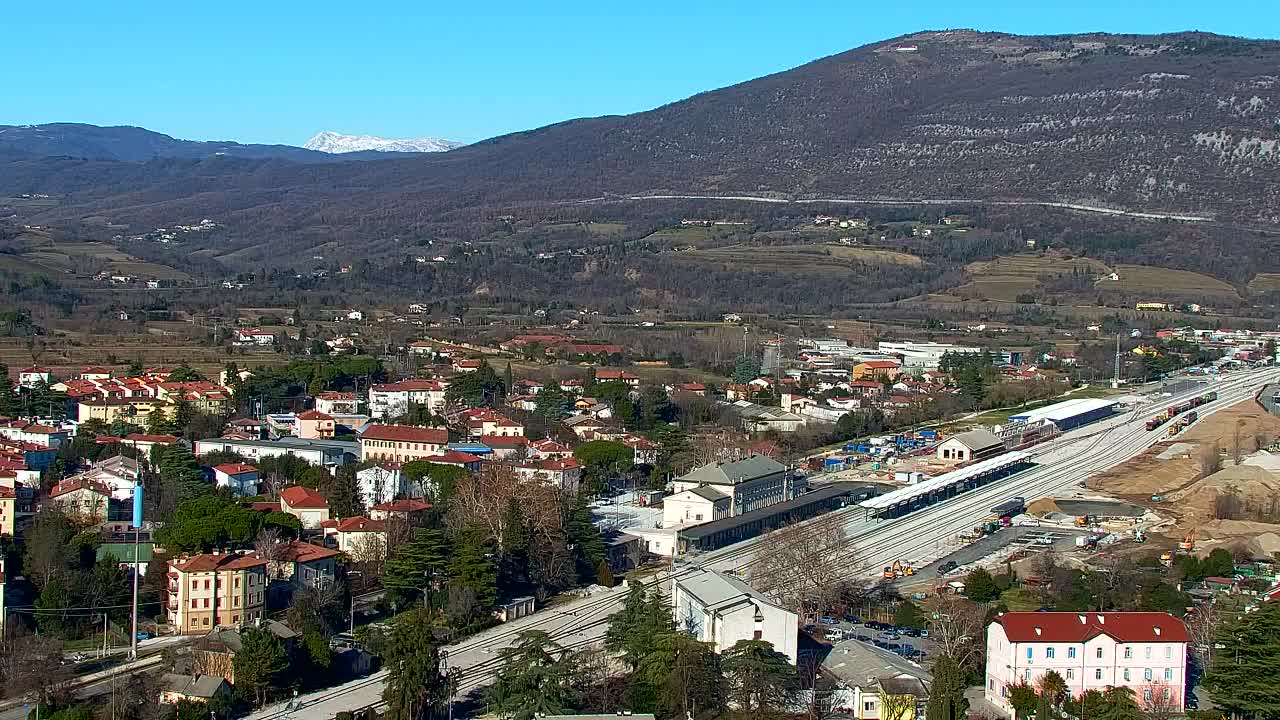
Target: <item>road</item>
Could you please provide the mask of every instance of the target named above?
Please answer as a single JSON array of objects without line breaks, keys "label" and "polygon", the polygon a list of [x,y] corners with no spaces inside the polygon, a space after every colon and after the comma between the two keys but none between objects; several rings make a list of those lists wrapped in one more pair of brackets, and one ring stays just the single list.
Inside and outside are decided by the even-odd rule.
[{"label": "road", "polygon": [[[954,538],[988,515],[991,507],[1012,496],[1024,496],[1028,501],[1060,492],[1143,452],[1164,437],[1164,432],[1146,432],[1144,422],[1169,404],[1189,398],[1198,391],[1154,402],[1134,411],[1063,434],[1055,440],[1032,450],[1036,467],[894,520],[866,519],[861,508],[847,508],[836,512],[845,519],[848,541],[840,556],[846,560],[849,578],[878,576],[881,568],[895,559],[911,559],[920,564],[945,554],[956,546]],[[603,635],[610,615],[621,607],[627,591],[620,587],[534,613],[448,647],[448,666],[461,669],[460,693],[464,694],[491,682],[497,663],[497,654],[525,630],[544,630],[567,649],[597,642]],[[380,672],[345,685],[302,696],[300,707],[291,714],[308,718],[333,718],[337,713],[379,704],[386,673]],[[678,575],[702,567],[748,575],[765,538],[758,538],[684,560],[672,571]],[[1228,375],[1208,386],[1219,391],[1219,400],[1198,409],[1202,418],[1250,397],[1263,384],[1280,380],[1280,369],[1268,369]],[[292,716],[282,703],[250,715],[251,720],[278,720]]]}]

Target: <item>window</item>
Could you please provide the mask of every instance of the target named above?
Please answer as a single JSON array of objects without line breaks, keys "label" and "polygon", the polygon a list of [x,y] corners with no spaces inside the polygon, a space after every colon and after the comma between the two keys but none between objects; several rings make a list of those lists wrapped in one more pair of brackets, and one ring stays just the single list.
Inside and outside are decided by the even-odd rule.
[{"label": "window", "polygon": [[1131,680],[1131,674],[1129,668],[1125,668],[1123,671],[1123,678],[1126,682]]},{"label": "window", "polygon": [[1151,659],[1152,655],[1152,650],[1151,646],[1146,646],[1144,650],[1145,650],[1145,659]]},{"label": "window", "polygon": [[198,589],[198,581],[196,580],[192,580],[191,585],[191,589],[194,590]]},{"label": "window", "polygon": [[1165,659],[1172,659],[1172,646],[1165,646]]},{"label": "window", "polygon": [[1027,647],[1026,652],[1026,657],[1029,661],[1033,659],[1033,648],[1031,647]]},{"label": "window", "polygon": [[1031,678],[1031,670],[1029,669],[1025,669],[1024,672],[1024,681],[1029,682],[1030,682]]},{"label": "window", "polygon": [[206,618],[203,618],[203,626],[208,627],[210,623],[210,619],[208,617],[204,617]]},{"label": "window", "polygon": [[875,712],[875,702],[869,700],[864,702],[864,712],[870,713]]},{"label": "window", "polygon": [[1048,647],[1045,652],[1046,659],[1055,659],[1055,652],[1056,652],[1054,647]]},{"label": "window", "polygon": [[1164,668],[1164,680],[1169,681],[1173,679],[1173,668]]},{"label": "window", "polygon": [[1144,668],[1144,680],[1149,681],[1153,680],[1153,674],[1151,668]]},{"label": "window", "polygon": [[239,590],[241,583],[241,579],[237,576],[235,579],[234,583],[234,587]]},{"label": "window", "polygon": [[206,591],[210,589],[210,582],[207,578],[204,582],[203,587]]},{"label": "window", "polygon": [[989,689],[994,690],[994,679],[989,679]]},{"label": "window", "polygon": [[1103,657],[1103,649],[1100,645],[1096,650],[1096,658],[1098,659],[1102,659]]},{"label": "window", "polygon": [[204,598],[203,601],[203,607],[205,608],[209,608],[210,606],[210,602],[208,598]]},{"label": "window", "polygon": [[1151,688],[1143,688],[1143,701],[1149,703],[1152,701],[1153,696]]},{"label": "window", "polygon": [[757,641],[762,640],[762,630],[755,630],[753,633],[753,640]]},{"label": "window", "polygon": [[1165,687],[1162,692],[1163,698],[1167,701],[1171,699],[1171,688]]},{"label": "window", "polygon": [[233,624],[238,624],[239,622],[239,615],[233,615],[232,620]]},{"label": "window", "polygon": [[239,607],[240,605],[240,598],[238,595],[234,597],[234,607]]},{"label": "window", "polygon": [[1074,668],[1066,668],[1065,673],[1065,680],[1074,680]]},{"label": "window", "polygon": [[1123,653],[1123,657],[1126,659],[1131,659],[1133,655],[1131,646],[1125,646]]},{"label": "window", "polygon": [[1069,647],[1067,650],[1067,655],[1068,659],[1076,659],[1076,647]]},{"label": "window", "polygon": [[192,609],[196,609],[198,606],[198,602],[194,597],[191,601],[191,605]]},{"label": "window", "polygon": [[1102,680],[1103,676],[1103,672],[1100,668],[1095,670],[1095,679],[1098,680]]}]

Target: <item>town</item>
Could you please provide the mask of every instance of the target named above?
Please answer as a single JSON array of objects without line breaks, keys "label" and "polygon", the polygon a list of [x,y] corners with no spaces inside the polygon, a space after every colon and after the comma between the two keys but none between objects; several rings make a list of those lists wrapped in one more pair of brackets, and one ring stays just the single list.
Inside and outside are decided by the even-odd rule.
[{"label": "town", "polygon": [[[1098,458],[1100,471],[1212,419],[1213,410],[1246,401],[1275,376],[1275,334],[1162,330],[1126,351],[1125,362],[1168,359],[1163,386],[1113,378],[1097,388],[1071,381],[1069,355],[934,342],[886,340],[864,349],[841,339],[771,338],[741,357],[725,383],[645,381],[621,348],[554,332],[515,335],[491,348],[430,340],[407,343],[395,356],[413,358],[408,375],[394,376],[379,359],[336,349],[281,366],[228,363],[210,378],[189,367],[23,368],[0,397],[3,534],[15,540],[0,587],[9,651],[40,659],[5,675],[14,695],[69,709],[104,690],[99,677],[123,675],[135,690],[126,713],[157,703],[265,718],[308,708],[317,715],[405,711],[403,698],[443,692],[458,709],[515,718],[528,702],[602,713],[692,714],[685,677],[643,674],[659,657],[700,669],[698,693],[727,708],[886,720],[926,714],[936,703],[1004,715],[1073,701],[1180,711],[1197,706],[1193,674],[1212,663],[1213,648],[1191,638],[1249,614],[1279,592],[1266,552],[1216,550],[1199,560],[1193,532],[1168,552],[1134,556],[1169,519],[1080,492],[1079,477],[1058,466],[1086,461],[1081,439],[1138,424],[1129,455]],[[574,374],[514,376],[510,361],[543,357]],[[896,524],[943,511],[920,544]],[[276,336],[246,327],[231,338],[250,347],[271,346]],[[1122,566],[1145,577],[1138,587],[1106,586]],[[556,669],[550,685],[521,676],[549,663]],[[404,661],[429,670],[409,677],[394,671]],[[396,641],[400,632],[422,633],[422,646]],[[1081,582],[1105,595],[1096,602],[1078,593]]]}]

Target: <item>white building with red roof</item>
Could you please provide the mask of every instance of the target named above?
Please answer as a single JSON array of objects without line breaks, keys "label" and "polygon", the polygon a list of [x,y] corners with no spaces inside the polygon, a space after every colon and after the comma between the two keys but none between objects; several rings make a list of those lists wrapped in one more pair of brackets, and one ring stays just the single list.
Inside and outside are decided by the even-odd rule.
[{"label": "white building with red roof", "polygon": [[411,379],[393,383],[371,385],[368,396],[370,416],[376,419],[394,418],[406,414],[411,404],[424,406],[434,413],[438,413],[443,410],[448,383],[437,379]]},{"label": "white building with red roof", "polygon": [[407,498],[378,504],[371,507],[369,515],[372,520],[386,520],[392,518],[409,520],[426,512],[432,508],[432,504],[416,499]]},{"label": "white building with red roof", "polygon": [[1154,704],[1178,714],[1183,711],[1189,636],[1183,621],[1165,612],[1007,612],[998,616],[987,628],[985,695],[987,701],[1013,715],[1009,696],[1010,688],[1023,682],[1036,688],[1042,676],[1052,669],[1064,679],[1069,693],[1077,697],[1087,691],[1118,687],[1131,687],[1138,703],[1145,707]]},{"label": "white building with red roof", "polygon": [[104,484],[81,475],[63,480],[52,487],[49,493],[50,500],[68,516],[93,523],[105,522],[107,517],[111,488]]},{"label": "white building with red roof", "polygon": [[329,507],[327,499],[322,495],[314,490],[298,485],[286,487],[280,494],[280,505],[283,512],[293,515],[299,519],[304,529],[315,529],[321,527],[323,523],[329,519]]},{"label": "white building with red roof", "polygon": [[42,385],[48,385],[52,383],[52,373],[47,369],[33,366],[20,370],[18,376],[18,384],[23,387],[32,388]]},{"label": "white building with red roof", "polygon": [[572,448],[549,438],[529,443],[528,451],[529,457],[533,459],[559,459],[572,457],[573,453]]},{"label": "white building with red roof", "polygon": [[570,493],[577,493],[582,477],[582,466],[575,458],[559,459],[532,460],[514,465],[514,470],[521,479],[527,481],[540,482],[557,486]]},{"label": "white building with red roof", "polygon": [[317,395],[315,399],[315,410],[328,415],[358,414],[359,410],[358,398],[354,392],[325,391]]},{"label": "white building with red roof", "polygon": [[241,497],[250,497],[258,494],[259,470],[252,465],[241,463],[226,463],[212,467],[216,487],[227,488],[234,494]]}]

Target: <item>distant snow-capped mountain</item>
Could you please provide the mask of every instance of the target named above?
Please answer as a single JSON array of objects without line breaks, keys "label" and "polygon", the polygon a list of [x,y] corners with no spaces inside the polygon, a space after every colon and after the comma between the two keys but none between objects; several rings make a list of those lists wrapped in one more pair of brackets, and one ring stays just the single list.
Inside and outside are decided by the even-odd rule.
[{"label": "distant snow-capped mountain", "polygon": [[324,130],[311,138],[302,146],[306,149],[335,154],[363,151],[400,152],[443,152],[459,147],[466,143],[436,138],[404,139],[389,139],[366,135],[348,135]]}]

